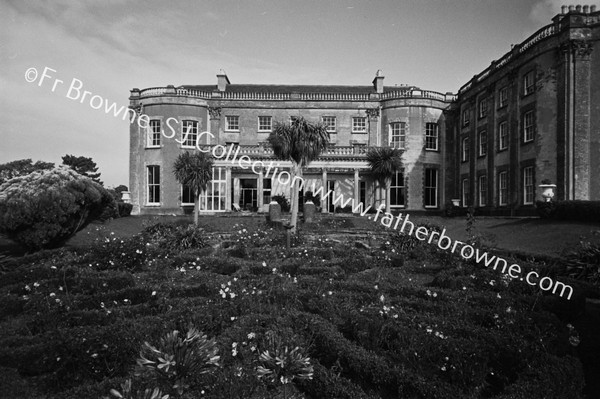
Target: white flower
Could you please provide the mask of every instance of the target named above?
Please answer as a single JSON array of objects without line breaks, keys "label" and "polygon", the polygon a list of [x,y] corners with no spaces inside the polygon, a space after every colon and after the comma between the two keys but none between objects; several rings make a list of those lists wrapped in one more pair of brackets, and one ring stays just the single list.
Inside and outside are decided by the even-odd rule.
[{"label": "white flower", "polygon": [[433,297],[437,297],[437,293],[435,291],[433,294]]},{"label": "white flower", "polygon": [[428,296],[431,296],[431,291],[428,289],[426,292]]},{"label": "white flower", "polygon": [[381,302],[384,302],[385,298],[383,294],[382,294],[379,299],[380,299]]},{"label": "white flower", "polygon": [[54,297],[56,294],[53,292],[49,294],[50,297]]},{"label": "white flower", "polygon": [[232,292],[230,292],[230,298],[232,299],[236,297],[236,294]]},{"label": "white flower", "polygon": [[40,286],[41,285],[37,282],[36,281],[33,285],[35,286],[33,287],[37,287],[36,288]]},{"label": "white flower", "polygon": [[263,261],[262,264],[263,267],[266,267],[267,265],[265,261]]},{"label": "white flower", "polygon": [[441,369],[442,371],[446,371],[446,366],[442,366]]},{"label": "white flower", "polygon": [[26,291],[30,291],[31,289],[32,288],[28,285],[26,285],[25,288]]},{"label": "white flower", "polygon": [[328,291],[328,295],[332,295],[332,291]]},{"label": "white flower", "polygon": [[254,339],[256,336],[257,335],[253,332],[252,332],[247,335],[247,336],[249,340],[252,339]]},{"label": "white flower", "polygon": [[375,285],[374,288],[376,290],[378,290],[378,285]]},{"label": "white flower", "polygon": [[154,296],[156,296],[157,292],[155,291],[153,291],[151,295]]}]

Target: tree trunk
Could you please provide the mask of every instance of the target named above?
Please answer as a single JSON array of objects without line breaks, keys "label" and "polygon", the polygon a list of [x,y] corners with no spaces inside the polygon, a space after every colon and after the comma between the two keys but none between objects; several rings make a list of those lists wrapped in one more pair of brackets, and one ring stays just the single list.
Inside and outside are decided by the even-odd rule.
[{"label": "tree trunk", "polygon": [[385,184],[385,189],[384,187],[385,192],[385,196],[386,212],[389,213],[390,213],[391,209],[390,197],[389,192],[389,188],[391,184],[391,179],[386,179]]},{"label": "tree trunk", "polygon": [[293,183],[291,186],[291,225],[293,226],[290,233],[296,233],[297,220],[298,214],[298,183],[295,179],[296,175],[297,176],[301,177],[301,166],[293,163],[291,170],[291,180]]},{"label": "tree trunk", "polygon": [[194,213],[194,223],[197,227],[198,224],[199,208],[199,203],[200,191],[197,191],[195,196]]}]

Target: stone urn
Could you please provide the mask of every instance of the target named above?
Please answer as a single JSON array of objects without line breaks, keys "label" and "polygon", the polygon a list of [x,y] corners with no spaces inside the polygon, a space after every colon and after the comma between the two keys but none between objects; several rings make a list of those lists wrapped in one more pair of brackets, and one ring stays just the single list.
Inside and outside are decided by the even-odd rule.
[{"label": "stone urn", "polygon": [[459,208],[460,204],[461,199],[451,199],[452,205]]},{"label": "stone urn", "polygon": [[316,207],[314,203],[310,200],[308,200],[304,205],[303,210],[304,222],[307,223],[312,223],[314,219],[314,216],[316,211]]},{"label": "stone urn", "polygon": [[269,203],[269,209],[268,220],[271,222],[277,221],[281,220],[281,207],[279,203],[273,200]]},{"label": "stone urn", "polygon": [[543,197],[545,202],[548,202],[553,201],[552,200],[555,195],[554,190],[557,186],[554,184],[540,184],[539,186],[542,190],[541,196]]},{"label": "stone urn", "polygon": [[122,198],[121,198],[123,202],[128,203],[132,202],[131,201],[131,195],[129,191],[122,191],[121,194]]}]

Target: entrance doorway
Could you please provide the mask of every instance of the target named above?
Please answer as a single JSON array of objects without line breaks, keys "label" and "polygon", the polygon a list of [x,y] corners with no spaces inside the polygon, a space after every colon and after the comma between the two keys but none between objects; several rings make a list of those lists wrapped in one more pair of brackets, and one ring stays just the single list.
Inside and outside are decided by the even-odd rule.
[{"label": "entrance doorway", "polygon": [[239,204],[240,208],[251,211],[256,211],[258,206],[257,199],[258,192],[257,187],[257,179],[240,179],[240,195]]},{"label": "entrance doorway", "polygon": [[328,212],[333,213],[334,213],[335,209],[335,207],[333,201],[333,195],[335,188],[335,180],[328,180],[327,183],[328,192],[332,192],[331,193],[328,197]]}]

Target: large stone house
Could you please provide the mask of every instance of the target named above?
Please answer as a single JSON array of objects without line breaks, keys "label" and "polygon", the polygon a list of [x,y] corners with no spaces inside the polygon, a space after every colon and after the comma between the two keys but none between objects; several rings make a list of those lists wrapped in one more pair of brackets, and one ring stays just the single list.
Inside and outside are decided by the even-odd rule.
[{"label": "large stone house", "polygon": [[[265,212],[272,196],[283,195],[290,199],[290,183],[281,172],[290,169],[290,163],[275,159],[266,141],[274,124],[300,116],[310,121],[327,124],[331,139],[330,147],[304,170],[305,183],[300,196],[319,187],[333,193],[322,203],[322,212],[332,212],[343,203],[378,207],[377,184],[370,174],[365,155],[370,146],[389,146],[400,148],[404,168],[394,177],[387,193],[393,210],[440,212],[452,200],[463,206],[472,205],[489,214],[525,214],[533,212],[535,199],[540,197],[539,184],[548,180],[556,185],[557,199],[600,199],[600,113],[600,51],[591,51],[600,38],[600,13],[593,7],[567,7],[548,24],[475,76],[455,94],[431,91],[412,86],[386,86],[379,70],[369,86],[266,85],[232,84],[223,70],[217,75],[217,85],[183,85],[131,90],[130,106],[147,119],[146,123],[132,122],[130,126],[130,189],[135,214],[189,213],[194,203],[191,191],[176,181],[172,171],[173,161],[183,151],[210,151],[220,144],[255,164],[252,169],[223,156],[216,157],[213,179],[199,201],[202,212],[224,212],[240,209]],[[280,171],[279,176],[267,167],[270,162]]]}]

